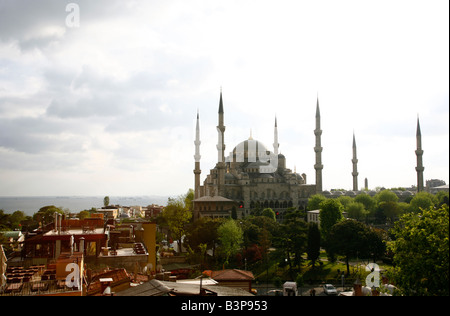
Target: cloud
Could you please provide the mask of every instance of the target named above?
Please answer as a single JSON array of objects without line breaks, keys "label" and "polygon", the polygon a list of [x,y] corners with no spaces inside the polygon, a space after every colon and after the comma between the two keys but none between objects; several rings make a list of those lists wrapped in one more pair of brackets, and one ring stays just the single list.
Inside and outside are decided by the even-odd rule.
[{"label": "cloud", "polygon": [[[144,193],[173,194],[174,187],[166,183],[167,179],[177,179],[177,191],[184,192],[192,183],[193,142],[196,110],[200,110],[202,141],[202,169],[207,170],[215,165],[217,112],[220,85],[224,92],[227,151],[248,136],[251,128],[255,138],[268,145],[272,143],[274,115],[278,116],[281,147],[289,166],[307,174],[309,183],[314,183],[314,117],[317,92],[321,103],[324,155],[324,182],[330,187],[351,187],[351,144],[353,128],[356,134],[360,157],[361,175],[369,173],[369,183],[387,185],[413,184],[415,180],[414,166],[415,120],[419,112],[428,161],[448,161],[448,3],[383,2],[374,6],[355,1],[332,2],[258,1],[258,6],[252,1],[125,1],[56,0],[26,1],[5,0],[0,2],[0,171],[0,182],[6,170],[31,187],[37,177],[57,165],[58,175],[51,174],[52,179],[76,178],[76,183],[81,183],[83,174],[94,184],[78,190],[93,191],[108,179],[127,178],[127,185],[139,183],[135,190]],[[71,28],[66,25],[66,4],[76,2],[80,8],[80,28]],[[439,178],[445,167],[425,166],[429,176]],[[20,187],[10,191],[21,195]],[[388,157],[397,160],[389,166]],[[117,195],[124,188],[118,184]]]}]

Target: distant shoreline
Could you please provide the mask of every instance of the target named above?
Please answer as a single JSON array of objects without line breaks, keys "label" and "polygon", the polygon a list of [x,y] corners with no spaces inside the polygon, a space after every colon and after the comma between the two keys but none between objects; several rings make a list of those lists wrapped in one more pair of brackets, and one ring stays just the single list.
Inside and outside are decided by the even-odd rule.
[{"label": "distant shoreline", "polygon": [[[77,213],[81,211],[91,209],[92,207],[99,208],[103,206],[103,200],[104,196],[0,196],[0,208],[9,214],[13,213],[18,210],[24,212],[26,215],[31,216],[37,212],[44,206],[53,205],[64,209],[68,209],[72,212]],[[166,205],[169,196],[110,196],[110,205],[133,206],[146,206],[151,204]]]}]

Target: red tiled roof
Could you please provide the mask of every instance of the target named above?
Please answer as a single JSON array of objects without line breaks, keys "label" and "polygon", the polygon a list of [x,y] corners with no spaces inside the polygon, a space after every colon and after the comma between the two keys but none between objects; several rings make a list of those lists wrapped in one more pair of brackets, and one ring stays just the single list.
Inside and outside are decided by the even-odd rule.
[{"label": "red tiled roof", "polygon": [[254,279],[254,275],[251,271],[247,271],[236,269],[224,269],[226,270],[212,271],[211,270],[203,272],[208,275],[213,279],[217,281],[222,281],[226,280],[231,281],[229,280],[235,281],[252,280]]}]

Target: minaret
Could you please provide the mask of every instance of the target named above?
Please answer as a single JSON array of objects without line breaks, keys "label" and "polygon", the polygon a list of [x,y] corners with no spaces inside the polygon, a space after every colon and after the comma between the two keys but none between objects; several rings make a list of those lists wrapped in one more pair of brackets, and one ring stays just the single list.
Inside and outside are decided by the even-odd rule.
[{"label": "minaret", "polygon": [[353,132],[353,147],[352,145],[353,151],[353,159],[352,157],[353,170],[352,174],[353,178],[353,191],[358,191],[358,178],[357,165],[358,161],[357,156],[357,151],[355,138],[355,134]]},{"label": "minaret", "polygon": [[222,90],[221,88],[219,105],[218,118],[219,123],[217,127],[218,135],[218,142],[217,146],[218,154],[218,162],[216,166],[218,172],[218,176],[217,180],[218,190],[217,194],[220,196],[224,196],[225,190],[224,186],[225,184],[225,172],[226,168],[225,159],[225,152],[224,131],[225,133],[224,118],[223,101],[222,94]]},{"label": "minaret", "polygon": [[199,198],[200,196],[200,174],[201,176],[200,161],[201,157],[200,152],[200,143],[201,145],[200,136],[199,118],[199,114],[197,111],[196,132],[196,138],[194,143],[195,145],[195,153],[194,157],[195,161],[195,167],[194,171],[195,177],[195,185],[194,189],[195,195],[194,194],[195,199]]},{"label": "minaret", "polygon": [[217,146],[218,152],[218,163],[225,162],[225,154],[224,156],[225,150],[224,134],[226,127],[225,129],[224,122],[224,114],[223,105],[222,92],[222,88],[220,94],[219,109],[218,113],[219,117],[219,125],[217,126],[218,136],[218,142]]},{"label": "minaret", "polygon": [[424,169],[422,158],[423,154],[421,138],[421,132],[420,127],[419,118],[417,118],[417,127],[416,136],[417,148],[415,152],[417,157],[417,167],[415,168],[417,172],[417,191],[420,192],[424,190],[423,172],[425,168]]},{"label": "minaret", "polygon": [[278,157],[279,151],[278,135],[277,124],[277,118],[275,117],[274,135],[274,141],[273,145],[274,149],[274,156],[275,154],[277,158]]},{"label": "minaret", "polygon": [[316,157],[316,161],[314,167],[316,171],[316,193],[321,193],[322,191],[322,171],[323,167],[321,154],[323,149],[321,146],[321,139],[322,131],[320,128],[320,116],[319,101],[317,97],[316,119],[316,128],[314,132],[316,138],[315,145],[314,149]]}]

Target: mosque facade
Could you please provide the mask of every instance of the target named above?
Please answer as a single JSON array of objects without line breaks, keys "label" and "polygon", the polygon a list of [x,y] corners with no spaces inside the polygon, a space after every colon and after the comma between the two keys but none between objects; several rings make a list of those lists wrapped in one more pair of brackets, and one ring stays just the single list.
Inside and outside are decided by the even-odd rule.
[{"label": "mosque facade", "polygon": [[223,98],[221,91],[220,96],[218,116],[218,142],[217,146],[218,156],[218,162],[201,184],[200,153],[200,132],[199,115],[197,114],[195,149],[195,181],[194,218],[207,217],[229,217],[234,213],[237,218],[243,218],[256,209],[272,208],[280,217],[288,208],[304,208],[310,196],[321,192],[321,175],[322,171],[320,137],[321,138],[319,105],[317,101],[316,122],[316,145],[315,149],[316,155],[316,179],[320,181],[319,185],[307,183],[307,174],[294,172],[286,167],[286,157],[279,152],[277,121],[275,117],[274,132],[274,140],[271,148],[267,148],[263,143],[250,137],[236,145],[226,158],[225,153],[225,130]]},{"label": "mosque facade", "polygon": [[[194,220],[203,217],[230,217],[241,218],[251,215],[253,211],[268,208],[273,209],[277,215],[278,219],[282,219],[284,212],[290,208],[305,209],[309,198],[315,194],[321,194],[328,198],[334,198],[344,195],[353,197],[364,192],[374,197],[376,192],[368,190],[367,177],[365,181],[365,191],[358,191],[357,150],[355,136],[353,134],[353,156],[351,160],[352,164],[353,190],[344,192],[339,191],[331,192],[322,190],[322,152],[321,137],[322,133],[319,103],[317,99],[315,122],[315,151],[315,184],[307,184],[307,174],[294,172],[286,167],[286,158],[279,150],[277,119],[275,118],[273,143],[271,148],[267,148],[263,143],[250,137],[236,145],[227,157],[225,154],[225,120],[223,99],[221,90],[220,95],[218,117],[218,125],[217,162],[214,168],[210,170],[201,184],[200,125],[198,112],[197,115],[195,149],[195,167],[194,171],[195,179],[194,189],[195,193],[194,204]],[[417,148],[415,152],[417,157],[417,191],[421,192],[424,188],[423,183],[422,141],[420,127],[418,119],[416,136]],[[401,200],[407,199],[416,193],[409,191],[402,192],[398,190],[397,194]]]}]

